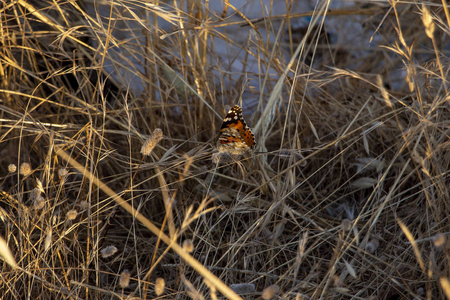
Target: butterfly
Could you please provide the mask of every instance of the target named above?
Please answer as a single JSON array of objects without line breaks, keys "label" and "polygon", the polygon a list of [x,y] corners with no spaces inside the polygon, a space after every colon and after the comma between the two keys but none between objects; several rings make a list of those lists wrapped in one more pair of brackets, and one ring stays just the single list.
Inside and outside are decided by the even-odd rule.
[{"label": "butterfly", "polygon": [[233,154],[242,154],[254,148],[256,143],[255,142],[254,135],[251,130],[247,125],[243,117],[241,108],[237,105],[234,105],[228,112],[223,121],[220,131],[220,136],[218,142],[218,148],[219,152],[227,152]]}]

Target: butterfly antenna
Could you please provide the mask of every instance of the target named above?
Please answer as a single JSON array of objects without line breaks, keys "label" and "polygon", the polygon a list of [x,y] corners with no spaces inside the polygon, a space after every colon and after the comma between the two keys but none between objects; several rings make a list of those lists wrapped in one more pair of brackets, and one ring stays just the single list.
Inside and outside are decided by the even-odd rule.
[{"label": "butterfly antenna", "polygon": [[245,74],[244,84],[242,84],[240,93],[238,102],[242,102],[240,103],[239,103],[241,107],[243,106],[242,99],[243,94],[245,90],[248,86],[250,81],[247,77],[247,74]]}]

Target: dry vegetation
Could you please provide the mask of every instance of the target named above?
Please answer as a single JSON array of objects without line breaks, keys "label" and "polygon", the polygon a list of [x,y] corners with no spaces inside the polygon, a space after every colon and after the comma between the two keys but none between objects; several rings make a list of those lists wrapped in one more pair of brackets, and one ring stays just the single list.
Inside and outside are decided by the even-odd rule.
[{"label": "dry vegetation", "polygon": [[[170,1],[160,4],[143,1],[110,1],[94,10],[80,1],[34,1],[20,0],[1,3],[0,98],[1,201],[0,240],[1,256],[0,299],[150,299],[227,298],[266,299],[444,299],[450,297],[450,165],[449,36],[450,17],[442,2],[419,4],[382,1],[339,10],[328,9],[328,2],[323,0],[311,14],[310,27],[299,28],[291,26],[297,15],[251,20],[229,6],[224,18],[196,1]],[[253,154],[230,162],[213,163],[219,128],[227,108],[242,103],[247,123],[253,127],[258,146]],[[333,43],[322,21],[353,17],[366,30],[378,37],[377,45],[369,47],[369,41],[359,41],[358,46]],[[215,43],[220,40],[247,53],[242,57],[218,55]],[[259,62],[260,73],[247,70],[247,58]],[[129,89],[126,73],[133,75],[141,90]],[[228,65],[234,60],[244,60],[238,73]],[[247,27],[247,36],[238,36],[235,31]],[[247,83],[249,77],[260,79]],[[266,33],[273,34],[268,43]]]}]

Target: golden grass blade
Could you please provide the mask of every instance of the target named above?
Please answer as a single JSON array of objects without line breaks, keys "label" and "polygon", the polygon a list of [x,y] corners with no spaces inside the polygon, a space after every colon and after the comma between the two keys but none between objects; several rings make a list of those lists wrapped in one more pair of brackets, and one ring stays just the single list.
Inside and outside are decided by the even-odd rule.
[{"label": "golden grass blade", "polygon": [[445,277],[441,277],[439,280],[442,288],[444,292],[445,296],[446,294],[447,299],[450,299],[450,281],[449,279]]},{"label": "golden grass blade", "polygon": [[5,240],[1,237],[0,238],[0,255],[5,261],[7,263],[14,269],[18,268],[17,267],[17,265],[13,255],[8,246]]},{"label": "golden grass blade", "polygon": [[407,238],[411,244],[413,248],[415,255],[420,267],[425,274],[425,265],[422,258],[420,251],[413,235],[406,225],[399,219],[396,220]]}]

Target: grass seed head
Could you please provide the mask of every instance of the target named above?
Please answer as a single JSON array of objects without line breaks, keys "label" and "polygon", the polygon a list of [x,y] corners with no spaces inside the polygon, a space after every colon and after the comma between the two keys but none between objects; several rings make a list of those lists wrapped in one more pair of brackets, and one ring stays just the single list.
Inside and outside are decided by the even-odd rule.
[{"label": "grass seed head", "polygon": [[261,297],[263,298],[261,299],[268,300],[274,298],[279,292],[279,286],[275,284],[270,286],[269,286],[264,289]]},{"label": "grass seed head", "polygon": [[19,173],[23,176],[28,176],[32,171],[31,165],[28,163],[22,163],[20,166]]},{"label": "grass seed head", "polygon": [[252,294],[255,292],[256,288],[254,284],[250,283],[241,283],[237,284],[231,284],[230,287],[234,292],[240,295]]},{"label": "grass seed head", "polygon": [[33,207],[35,210],[39,210],[43,208],[44,208],[45,204],[45,198],[40,195],[39,195],[34,199],[33,203]]},{"label": "grass seed head", "polygon": [[77,216],[78,213],[76,209],[72,209],[68,211],[66,215],[66,219],[72,221],[70,220],[74,220]]},{"label": "grass seed head", "polygon": [[17,168],[18,167],[14,164],[9,164],[8,167],[8,171],[9,173],[13,173],[16,172]]},{"label": "grass seed head", "polygon": [[83,209],[87,209],[88,207],[88,202],[86,201],[81,201],[80,204],[80,208]]},{"label": "grass seed head", "polygon": [[352,222],[348,219],[343,219],[341,223],[343,230],[347,232],[351,230],[352,226]]},{"label": "grass seed head", "polygon": [[446,239],[445,234],[444,236],[441,232],[433,237],[434,246],[437,248],[442,248],[444,246]]},{"label": "grass seed head", "polygon": [[59,177],[61,178],[65,178],[68,174],[68,170],[65,168],[59,168],[58,173]]},{"label": "grass seed head", "polygon": [[185,241],[184,239],[182,246],[185,251],[189,253],[193,253],[192,252],[194,249],[194,244],[192,240],[190,239],[186,239]]},{"label": "grass seed head", "polygon": [[118,250],[115,246],[111,245],[106,247],[101,250],[101,254],[103,258],[107,258],[115,254]]},{"label": "grass seed head", "polygon": [[380,244],[379,240],[377,239],[372,239],[366,244],[365,249],[366,251],[371,254],[375,253],[375,252],[378,248]]},{"label": "grass seed head", "polygon": [[141,154],[145,156],[149,155],[163,137],[163,133],[161,129],[158,128],[154,130],[152,134],[143,145],[141,148]]},{"label": "grass seed head", "polygon": [[422,13],[423,11],[422,20],[425,27],[425,32],[427,36],[431,39],[433,39],[434,32],[435,28],[435,23],[434,25],[433,19],[430,12],[427,7],[423,4],[422,5]]},{"label": "grass seed head", "polygon": [[158,296],[162,295],[164,293],[165,287],[165,280],[162,278],[160,277],[156,279],[155,286],[155,294]]},{"label": "grass seed head", "polygon": [[31,201],[35,201],[40,195],[41,197],[41,190],[37,187],[33,189],[30,194],[30,199]]},{"label": "grass seed head", "polygon": [[128,287],[129,286],[130,278],[130,274],[129,270],[125,269],[125,270],[121,272],[119,282],[119,284],[123,289]]}]

